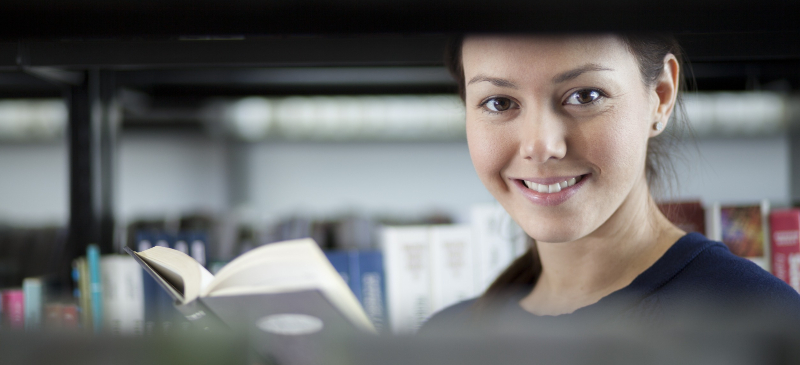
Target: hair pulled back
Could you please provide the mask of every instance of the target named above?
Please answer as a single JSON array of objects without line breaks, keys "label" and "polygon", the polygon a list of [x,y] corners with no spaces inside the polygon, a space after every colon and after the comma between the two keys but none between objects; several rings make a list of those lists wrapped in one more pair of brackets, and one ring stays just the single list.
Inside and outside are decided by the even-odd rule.
[{"label": "hair pulled back", "polygon": [[[665,132],[655,138],[650,138],[648,142],[645,165],[646,178],[651,191],[660,194],[674,175],[674,167],[669,153],[678,141],[677,136],[681,134],[685,128],[681,98],[681,91],[685,90],[683,53],[677,41],[672,35],[662,34],[623,34],[617,35],[625,44],[638,63],[642,81],[646,87],[653,87],[664,71],[664,58],[671,53],[679,61],[679,92],[676,101],[676,108],[673,119]],[[541,272],[541,265],[534,241],[530,239],[530,247],[525,253],[510,264],[494,281],[477,301],[472,309],[481,310],[493,303],[502,302],[508,295],[524,288],[528,288],[535,284]],[[464,35],[451,38],[445,53],[445,63],[449,71],[457,82],[459,95],[463,101],[466,95],[465,80],[461,53]]]}]

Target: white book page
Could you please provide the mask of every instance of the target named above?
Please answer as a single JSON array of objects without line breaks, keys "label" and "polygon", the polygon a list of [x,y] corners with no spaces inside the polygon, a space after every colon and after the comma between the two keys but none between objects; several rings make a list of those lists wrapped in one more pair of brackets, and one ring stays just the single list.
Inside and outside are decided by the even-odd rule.
[{"label": "white book page", "polygon": [[310,238],[266,245],[251,251],[230,263],[220,270],[210,285],[203,290],[202,296],[224,296],[288,292],[313,289],[321,290],[327,299],[355,325],[365,330],[374,331],[372,324],[355,296],[324,255],[317,244]]},{"label": "white book page", "polygon": [[136,254],[174,286],[183,298],[183,303],[187,303],[196,299],[199,295],[204,285],[209,285],[214,276],[195,260],[186,254],[176,250],[165,247],[157,246]]}]

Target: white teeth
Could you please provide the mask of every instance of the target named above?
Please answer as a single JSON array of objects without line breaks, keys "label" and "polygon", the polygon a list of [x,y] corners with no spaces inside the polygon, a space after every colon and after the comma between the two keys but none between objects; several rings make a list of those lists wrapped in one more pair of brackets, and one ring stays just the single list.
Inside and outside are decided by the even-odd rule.
[{"label": "white teeth", "polygon": [[548,185],[544,184],[539,184],[529,181],[523,180],[523,184],[530,189],[542,193],[556,193],[566,188],[574,185],[581,180],[581,176],[577,176],[579,177],[569,179],[565,181],[560,182]]}]

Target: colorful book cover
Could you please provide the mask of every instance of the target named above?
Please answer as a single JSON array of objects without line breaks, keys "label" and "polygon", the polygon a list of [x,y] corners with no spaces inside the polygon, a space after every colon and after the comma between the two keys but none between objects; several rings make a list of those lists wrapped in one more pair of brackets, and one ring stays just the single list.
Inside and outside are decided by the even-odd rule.
[{"label": "colorful book cover", "polygon": [[661,211],[671,222],[684,231],[688,233],[693,232],[706,233],[706,214],[702,204],[698,201],[688,201],[686,202],[667,202],[659,203],[658,206]]},{"label": "colorful book cover", "polygon": [[771,251],[771,261],[772,273],[777,277],[786,282],[800,293],[800,209],[787,209],[776,211],[770,213],[770,225],[772,242]]},{"label": "colorful book cover", "polygon": [[760,206],[749,206],[721,207],[720,211],[722,242],[726,244],[733,253],[741,257],[760,257],[764,256],[764,227],[762,223],[762,211]]},{"label": "colorful book cover", "polygon": [[759,205],[737,206],[723,206],[719,208],[719,229],[721,241],[727,245],[731,252],[741,257],[747,258],[768,271],[770,266],[768,217],[769,204],[766,200]]}]

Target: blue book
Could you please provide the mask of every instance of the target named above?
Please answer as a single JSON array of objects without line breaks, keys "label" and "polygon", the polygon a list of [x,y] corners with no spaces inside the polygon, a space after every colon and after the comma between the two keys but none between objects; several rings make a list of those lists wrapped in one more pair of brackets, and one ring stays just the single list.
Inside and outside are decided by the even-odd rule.
[{"label": "blue book", "polygon": [[385,274],[382,251],[370,250],[368,251],[357,251],[359,272],[360,295],[358,297],[368,316],[378,331],[384,331],[388,329]]},{"label": "blue book", "polygon": [[208,235],[204,232],[198,231],[190,232],[183,235],[184,238],[188,244],[189,249],[188,254],[204,267],[207,266],[207,257],[208,239]]},{"label": "blue book", "polygon": [[328,259],[339,274],[352,290],[353,288],[351,284],[351,274],[349,266],[350,262],[349,253],[345,251],[326,251],[325,254]]},{"label": "blue book", "polygon": [[100,271],[100,256],[99,247],[95,244],[91,244],[87,246],[87,260],[89,272],[92,313],[92,320],[94,332],[98,333],[102,332],[103,321],[102,290]]}]

